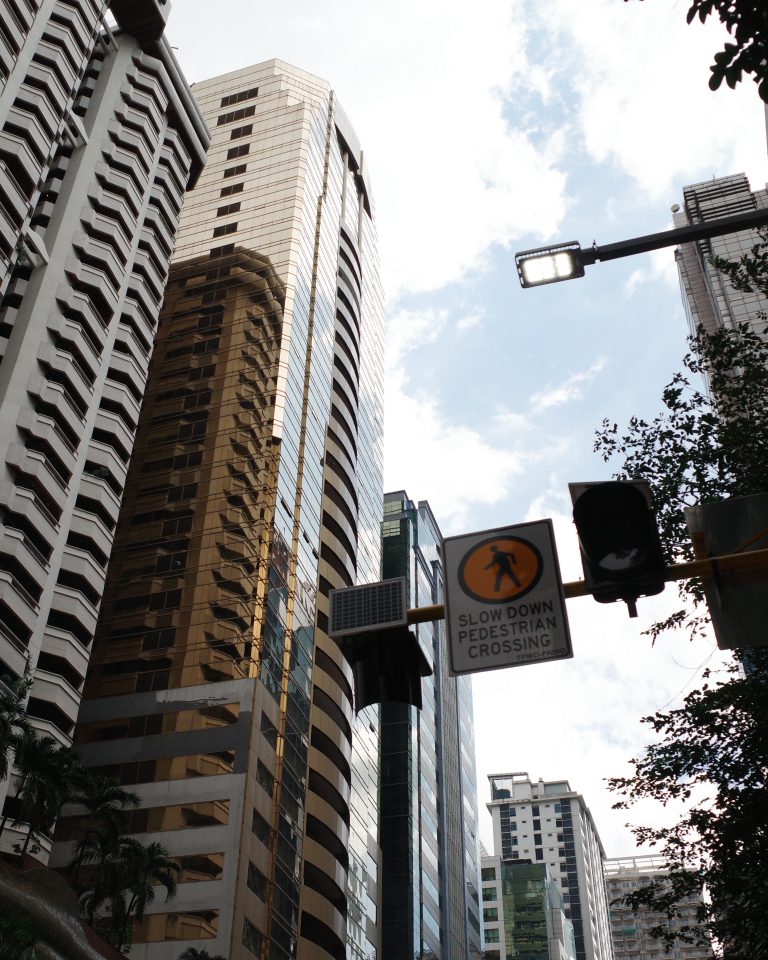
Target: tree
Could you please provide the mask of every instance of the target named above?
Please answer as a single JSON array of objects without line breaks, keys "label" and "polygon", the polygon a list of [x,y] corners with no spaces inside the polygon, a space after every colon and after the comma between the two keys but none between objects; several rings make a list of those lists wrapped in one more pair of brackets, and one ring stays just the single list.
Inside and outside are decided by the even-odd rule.
[{"label": "tree", "polygon": [[177,960],[225,960],[227,959],[220,955],[211,956],[205,949],[200,949],[193,947],[188,947],[178,956]]},{"label": "tree", "polygon": [[[634,828],[638,842],[660,847],[670,867],[669,881],[652,883],[625,898],[635,910],[642,906],[659,911],[659,924],[654,932],[666,942],[704,942],[707,934],[719,940],[725,960],[764,960],[768,955],[768,872],[768,791],[765,784],[768,767],[768,650],[753,649],[750,656],[757,669],[742,677],[736,663],[729,667],[727,681],[710,686],[709,682],[687,695],[681,708],[642,719],[662,739],[648,747],[640,758],[633,760],[634,776],[609,780],[609,786],[625,797],[614,806],[622,810],[641,798],[653,798],[664,804],[677,800],[689,801],[684,816],[671,826]],[[677,927],[678,902],[700,893],[705,886],[710,900],[699,907],[700,930]]]},{"label": "tree", "polygon": [[6,676],[2,677],[2,686],[0,686],[0,782],[6,779],[10,771],[10,753],[20,732],[28,725],[25,708],[26,695],[32,683],[31,671],[28,663],[24,675],[21,679],[10,678]]},{"label": "tree", "polygon": [[[634,776],[609,780],[609,786],[623,797],[615,806],[624,810],[640,799],[650,798],[665,804],[682,799],[686,810],[677,822],[665,827],[635,827],[637,841],[659,847],[671,868],[667,881],[652,883],[623,899],[635,909],[645,907],[660,912],[656,934],[668,943],[714,937],[724,960],[763,960],[768,957],[768,872],[768,648],[750,649],[750,673],[741,671],[742,654],[738,651],[722,682],[706,672],[703,687],[688,694],[680,708],[642,718],[658,739],[632,762]],[[670,562],[692,557],[682,511],[685,504],[763,492],[768,489],[768,338],[745,326],[710,334],[699,330],[684,361],[685,371],[675,375],[663,393],[664,412],[650,422],[633,417],[625,432],[606,420],[595,444],[605,459],[622,458],[620,477],[643,477],[651,482],[663,546]],[[768,290],[768,241],[766,237],[739,263],[718,263],[736,288]],[[649,631],[654,638],[668,627],[686,626],[695,634],[707,621],[700,582],[691,581],[680,586],[681,598],[694,609],[683,608]],[[677,903],[706,887],[709,899],[697,909],[702,929],[680,928]],[[691,375],[706,374],[711,393],[692,386]]]},{"label": "tree", "polygon": [[[123,951],[129,947],[132,939],[132,920],[141,921],[148,906],[154,901],[156,884],[165,887],[167,901],[175,895],[180,866],[169,857],[167,850],[157,842],[144,845],[134,838],[121,838],[116,854],[103,860],[90,888],[83,893],[81,901],[86,917],[99,933],[119,950]],[[100,911],[105,911],[105,915],[99,916]]]},{"label": "tree", "polygon": [[18,912],[0,918],[0,960],[35,960],[36,956],[34,946],[38,939],[38,935],[31,918],[26,913]]},{"label": "tree", "polygon": [[[26,824],[29,829],[18,855],[22,860],[33,840],[43,834],[47,834],[54,824],[61,806],[69,798],[73,773],[76,761],[71,749],[62,747],[51,737],[42,737],[32,728],[28,726],[22,729],[15,742],[14,762],[19,775],[16,787],[16,799],[18,803],[18,811],[13,821],[15,826]],[[7,814],[0,825],[1,833],[8,818]]]},{"label": "tree", "polygon": [[76,803],[86,808],[88,819],[82,835],[78,841],[69,867],[72,884],[77,887],[81,867],[88,863],[100,864],[118,853],[121,835],[126,825],[125,809],[139,804],[137,795],[125,790],[113,779],[91,774],[83,769],[84,775],[70,798],[71,802]]},{"label": "tree", "polygon": [[[691,350],[684,358],[684,371],[676,373],[663,392],[664,411],[649,422],[633,416],[625,430],[605,419],[594,446],[606,462],[620,457],[623,466],[615,475],[619,479],[636,477],[648,480],[652,488],[661,541],[668,563],[693,560],[683,509],[696,503],[764,492],[768,483],[768,422],[763,414],[768,407],[768,340],[745,324],[734,330],[722,328],[711,335],[702,330],[690,340]],[[650,630],[654,638],[663,630],[673,626],[687,626],[694,635],[708,622],[700,581],[681,581],[678,589],[684,602],[693,604],[698,614],[682,608]],[[710,391],[692,385],[692,377],[703,373],[709,383]]]},{"label": "tree", "polygon": [[722,51],[715,54],[709,84],[712,90],[718,89],[724,80],[732,89],[740,82],[744,74],[752,74],[762,100],[768,103],[768,9],[763,0],[692,0],[686,16],[688,25],[697,17],[702,24],[715,12],[735,42],[725,43]]}]

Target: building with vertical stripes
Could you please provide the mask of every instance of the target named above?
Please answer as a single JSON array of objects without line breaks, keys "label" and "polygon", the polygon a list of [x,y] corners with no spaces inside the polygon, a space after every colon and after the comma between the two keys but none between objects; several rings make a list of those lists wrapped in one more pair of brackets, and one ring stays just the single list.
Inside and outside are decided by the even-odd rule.
[{"label": "building with vertical stripes", "polygon": [[[381,705],[381,798],[380,815],[382,858],[383,956],[388,960],[412,960],[416,956],[438,960],[470,960],[481,953],[478,882],[477,800],[471,677],[450,677],[444,621],[439,620],[414,627],[433,674],[421,680],[423,708],[389,702]],[[402,491],[385,494],[382,533],[384,578],[406,577],[409,608],[443,603],[443,583],[439,527],[426,500],[416,504]]]},{"label": "building with vertical stripes", "polygon": [[[380,579],[383,319],[372,196],[365,154],[330,85],[277,59],[193,85],[193,92],[212,135],[207,165],[185,201],[98,624],[76,739],[84,762],[118,779],[141,797],[129,829],[144,842],[160,841],[182,868],[175,899],[157,900],[134,928],[133,960],[173,960],[188,945],[233,959],[370,960],[379,954],[378,707],[354,715],[350,669],[327,632],[330,589]],[[76,809],[59,824],[61,862],[80,825]]]},{"label": "building with vertical stripes", "polygon": [[[28,664],[34,679],[27,712],[40,731],[67,745],[75,724],[143,395],[154,337],[183,196],[200,174],[208,141],[207,130],[163,33],[167,7],[159,0],[111,3],[112,29],[105,20],[109,5],[102,0],[1,0],[0,5],[0,493],[0,675],[20,677]],[[16,830],[7,827],[1,840],[4,849],[19,839]],[[9,791],[9,781],[0,785],[0,803]],[[13,787],[6,812],[13,815]]]},{"label": "building with vertical stripes", "polygon": [[[753,229],[681,245],[675,252],[680,279],[683,303],[692,333],[701,325],[709,334],[721,327],[732,328],[746,322],[758,333],[764,333],[765,320],[761,319],[768,311],[768,298],[758,291],[748,292],[735,290],[724,275],[709,261],[715,256],[738,262],[760,239],[758,232]],[[674,224],[678,227],[745,213],[768,206],[768,189],[752,190],[744,173],[714,179],[684,187],[682,209],[677,204],[673,208]]]},{"label": "building with vertical stripes", "polygon": [[[571,789],[567,781],[531,781],[526,773],[490,774],[491,800],[487,807],[492,816],[494,852],[503,862],[516,861],[545,865],[563,900],[565,918],[572,923],[576,960],[613,960],[613,955],[604,869],[605,852],[591,814],[582,796]],[[490,947],[488,930],[499,930],[498,921],[485,926],[486,941]],[[483,908],[493,906],[483,882]],[[506,957],[510,958],[510,948],[506,949]]]}]

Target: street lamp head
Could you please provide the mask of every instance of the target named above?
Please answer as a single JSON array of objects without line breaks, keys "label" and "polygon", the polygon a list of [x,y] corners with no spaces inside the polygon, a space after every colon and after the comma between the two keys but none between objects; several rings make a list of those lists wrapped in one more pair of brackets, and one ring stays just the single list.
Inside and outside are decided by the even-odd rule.
[{"label": "street lamp head", "polygon": [[526,288],[584,276],[584,265],[581,258],[581,248],[579,242],[568,242],[515,253],[515,260],[521,285]]}]

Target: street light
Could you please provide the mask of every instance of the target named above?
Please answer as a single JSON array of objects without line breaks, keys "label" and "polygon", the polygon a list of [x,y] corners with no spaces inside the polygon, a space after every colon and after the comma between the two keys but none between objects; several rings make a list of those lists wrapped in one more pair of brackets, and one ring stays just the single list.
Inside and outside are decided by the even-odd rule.
[{"label": "street light", "polygon": [[597,262],[615,259],[682,243],[691,242],[760,227],[768,226],[768,207],[749,212],[690,225],[609,244],[599,247],[595,243],[589,248],[583,250],[578,242],[567,242],[515,253],[515,261],[521,285],[525,288],[542,285],[583,276],[585,267]]}]

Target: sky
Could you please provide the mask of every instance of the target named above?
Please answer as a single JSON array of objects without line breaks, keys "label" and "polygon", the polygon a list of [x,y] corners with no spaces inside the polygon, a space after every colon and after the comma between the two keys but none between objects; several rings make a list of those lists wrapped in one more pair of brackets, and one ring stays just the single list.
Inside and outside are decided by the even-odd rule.
[{"label": "sky", "polygon": [[[620,465],[605,464],[593,451],[594,433],[604,418],[620,423],[659,411],[661,390],[681,363],[687,333],[672,250],[591,266],[583,279],[534,290],[518,287],[513,252],[564,239],[601,244],[671,228],[670,206],[681,201],[683,185],[744,171],[755,190],[768,180],[765,115],[752,81],[713,93],[708,89],[709,65],[724,39],[720,24],[685,24],[686,0],[505,0],[481,0],[473,6],[451,0],[330,0],[267,4],[244,0],[174,0],[167,33],[190,83],[276,57],[328,80],[359,134],[372,180],[387,306],[387,369],[385,431],[385,490],[405,489],[413,501],[427,500],[446,536],[553,518],[563,581],[582,577],[567,483],[608,479]],[[627,823],[657,823],[668,813],[649,806],[615,812],[605,779],[626,774],[650,735],[639,718],[679,703],[708,667],[722,660],[713,642],[666,635],[653,646],[643,630],[675,606],[675,589],[670,585],[662,596],[639,602],[639,617],[630,621],[623,604],[599,605],[587,597],[567,601],[574,659],[473,675],[481,840],[491,849],[488,774],[527,771],[533,779],[567,779],[591,809],[609,858],[638,852]]]}]

